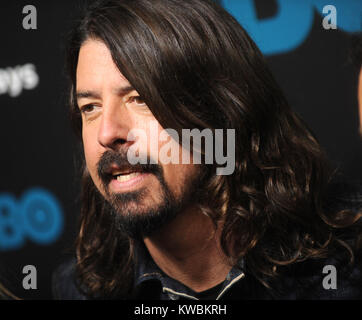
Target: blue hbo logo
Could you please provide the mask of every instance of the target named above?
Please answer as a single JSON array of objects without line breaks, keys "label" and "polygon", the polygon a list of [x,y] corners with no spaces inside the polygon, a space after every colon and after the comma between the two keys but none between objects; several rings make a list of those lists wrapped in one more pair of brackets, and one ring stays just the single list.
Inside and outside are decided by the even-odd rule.
[{"label": "blue hbo logo", "polygon": [[219,0],[226,10],[234,16],[248,32],[261,50],[266,55],[278,54],[290,51],[301,45],[308,36],[312,29],[316,12],[319,16],[320,26],[325,18],[331,17],[331,6],[334,10],[335,29],[340,29],[345,32],[361,32],[362,0],[274,0],[277,9],[275,15],[264,19],[259,19],[257,15],[255,0]]},{"label": "blue hbo logo", "polygon": [[24,193],[19,201],[13,195],[6,193],[0,194],[0,250],[10,250],[19,249],[24,243],[27,238],[38,244],[46,245],[56,240],[59,236],[63,227],[63,217],[61,208],[57,200],[52,194],[45,190],[40,188],[33,188]]}]

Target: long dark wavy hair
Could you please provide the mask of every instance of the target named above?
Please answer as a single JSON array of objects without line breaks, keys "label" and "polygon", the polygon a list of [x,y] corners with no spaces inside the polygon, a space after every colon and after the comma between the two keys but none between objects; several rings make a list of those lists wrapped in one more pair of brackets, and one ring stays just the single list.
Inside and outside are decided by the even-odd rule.
[{"label": "long dark wavy hair", "polygon": [[[210,217],[215,224],[223,218],[221,245],[231,265],[243,256],[249,271],[266,286],[279,274],[279,268],[313,258],[324,258],[339,248],[345,248],[352,260],[357,241],[349,241],[342,230],[354,228],[362,214],[331,203],[332,182],[337,175],[311,131],[296,113],[292,111],[259,50],[240,24],[218,4],[210,0],[108,0],[95,2],[88,7],[71,33],[67,50],[67,62],[70,81],[70,113],[75,130],[80,136],[82,124],[75,97],[77,60],[81,45],[88,39],[98,39],[106,44],[117,67],[142,97],[163,128],[172,128],[179,131],[184,128],[236,129],[235,172],[231,175],[210,175],[198,202],[200,209]],[[89,296],[108,297],[126,297],[131,289],[133,277],[133,240],[118,232],[113,224],[108,205],[95,187],[85,166],[83,166],[80,229],[76,244],[78,276],[82,287]],[[357,230],[352,237],[358,240],[360,234]]]}]

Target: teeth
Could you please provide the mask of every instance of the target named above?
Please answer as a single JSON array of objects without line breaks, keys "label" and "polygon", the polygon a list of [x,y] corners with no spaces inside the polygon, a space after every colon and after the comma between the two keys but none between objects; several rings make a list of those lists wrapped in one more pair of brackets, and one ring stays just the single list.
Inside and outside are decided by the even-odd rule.
[{"label": "teeth", "polygon": [[133,172],[135,173],[131,173],[126,175],[119,175],[117,176],[117,180],[120,182],[124,182],[128,181],[137,176],[141,174],[138,172]]}]

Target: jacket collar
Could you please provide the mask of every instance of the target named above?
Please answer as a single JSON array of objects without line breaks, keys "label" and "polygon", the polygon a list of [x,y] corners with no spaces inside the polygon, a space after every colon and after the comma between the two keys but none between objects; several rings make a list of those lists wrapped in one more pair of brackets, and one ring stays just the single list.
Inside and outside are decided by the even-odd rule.
[{"label": "jacket collar", "polygon": [[[160,283],[163,293],[168,295],[170,299],[175,300],[182,298],[198,300],[194,291],[178,281],[168,276],[156,265],[143,242],[135,242],[135,274],[134,289],[140,288],[141,285],[149,281],[156,281]],[[230,271],[226,277],[221,287],[216,300],[220,299],[236,283],[245,277],[244,259],[241,259]]]}]

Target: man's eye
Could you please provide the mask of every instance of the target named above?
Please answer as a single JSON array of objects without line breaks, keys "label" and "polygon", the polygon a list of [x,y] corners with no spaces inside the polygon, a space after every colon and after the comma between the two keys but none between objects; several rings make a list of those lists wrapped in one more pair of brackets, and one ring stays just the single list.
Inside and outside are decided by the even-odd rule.
[{"label": "man's eye", "polygon": [[81,112],[85,114],[88,113],[90,113],[94,111],[95,105],[91,104],[87,104],[89,105],[85,105],[80,108]]},{"label": "man's eye", "polygon": [[135,104],[140,106],[145,105],[145,101],[139,96],[133,96],[132,98],[131,96],[130,102],[134,102]]}]

